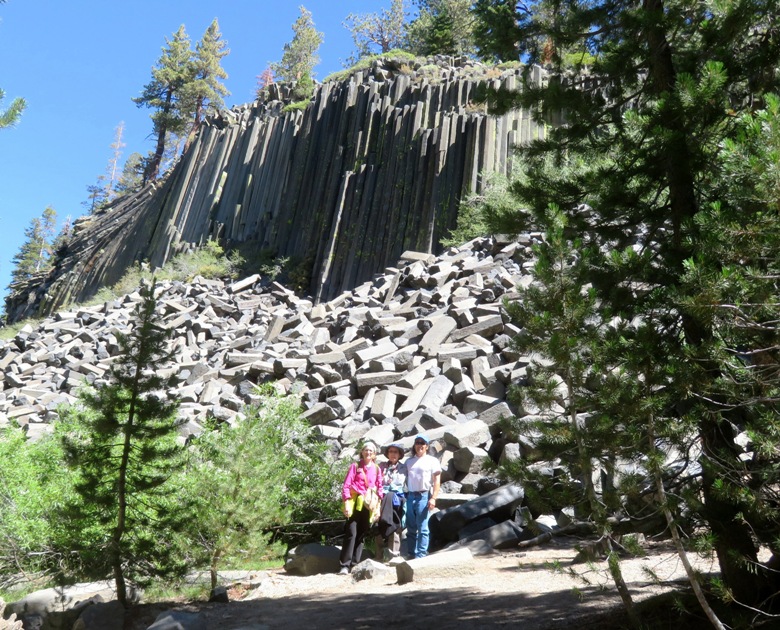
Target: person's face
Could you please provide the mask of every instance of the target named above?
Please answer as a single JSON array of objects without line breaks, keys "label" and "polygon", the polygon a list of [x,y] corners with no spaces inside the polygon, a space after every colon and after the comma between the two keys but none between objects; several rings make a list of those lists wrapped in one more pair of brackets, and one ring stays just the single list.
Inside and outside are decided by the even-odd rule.
[{"label": "person's face", "polygon": [[391,464],[394,464],[398,462],[400,458],[400,453],[397,448],[393,447],[387,449],[387,457]]},{"label": "person's face", "polygon": [[414,445],[415,454],[418,456],[421,456],[427,453],[428,448],[428,444],[423,440],[415,440]]},{"label": "person's face", "polygon": [[361,452],[361,456],[364,461],[369,462],[373,460],[375,456],[375,450],[370,447],[365,447]]}]

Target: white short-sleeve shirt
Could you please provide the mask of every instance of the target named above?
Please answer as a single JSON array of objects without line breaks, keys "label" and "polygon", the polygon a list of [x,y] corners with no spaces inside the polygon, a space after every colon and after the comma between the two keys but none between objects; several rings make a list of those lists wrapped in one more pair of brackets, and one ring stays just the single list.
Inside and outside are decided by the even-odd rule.
[{"label": "white short-sleeve shirt", "polygon": [[441,473],[441,467],[439,461],[434,457],[427,454],[421,457],[414,456],[405,461],[407,472],[407,487],[410,492],[428,492],[433,486],[433,481],[434,475]]}]

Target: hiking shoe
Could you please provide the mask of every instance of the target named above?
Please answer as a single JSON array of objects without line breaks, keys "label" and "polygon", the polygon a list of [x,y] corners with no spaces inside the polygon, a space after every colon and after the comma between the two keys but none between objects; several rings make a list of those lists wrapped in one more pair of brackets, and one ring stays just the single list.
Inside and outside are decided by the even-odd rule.
[{"label": "hiking shoe", "polygon": [[349,571],[347,567],[346,566],[342,566],[339,571],[338,574],[339,575],[348,575],[349,573]]}]

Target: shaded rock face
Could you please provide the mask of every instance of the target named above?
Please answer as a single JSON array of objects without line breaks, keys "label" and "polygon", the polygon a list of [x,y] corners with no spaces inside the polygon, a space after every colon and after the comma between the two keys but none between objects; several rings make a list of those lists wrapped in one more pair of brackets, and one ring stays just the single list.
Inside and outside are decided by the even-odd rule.
[{"label": "shaded rock face", "polygon": [[[486,115],[485,108],[474,103],[478,85],[516,89],[520,81],[517,69],[498,71],[464,60],[436,58],[427,66],[396,71],[391,62],[352,75],[348,80],[321,84],[307,109],[283,112],[285,89],[273,85],[265,100],[226,111],[206,123],[168,178],[75,223],[73,238],[50,274],[18,287],[6,300],[8,322],[51,314],[66,304],[84,302],[103,286],[114,284],[132,264],[145,261],[159,267],[173,256],[216,238],[228,245],[250,243],[258,250],[299,261],[310,279],[310,293],[316,301],[326,301],[367,280],[400,257],[407,249],[430,254],[455,223],[459,201],[470,191],[480,192],[486,175],[511,169],[511,147],[544,133],[523,110],[496,117]],[[535,79],[542,82],[542,71],[535,68]]]}]

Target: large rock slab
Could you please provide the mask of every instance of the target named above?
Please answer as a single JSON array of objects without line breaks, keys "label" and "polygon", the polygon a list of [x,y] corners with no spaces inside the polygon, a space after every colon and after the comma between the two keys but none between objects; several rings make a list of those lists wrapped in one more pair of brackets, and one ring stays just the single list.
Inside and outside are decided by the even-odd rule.
[{"label": "large rock slab", "polygon": [[450,335],[457,327],[457,322],[452,317],[446,316],[442,316],[434,321],[432,326],[423,336],[419,344],[422,353],[429,356],[435,356],[438,351],[440,346],[448,339]]},{"label": "large rock slab", "polygon": [[443,540],[454,541],[458,540],[460,529],[469,523],[479,518],[489,517],[498,523],[512,518],[514,511],[521,503],[524,497],[524,492],[521,486],[509,484],[487,493],[478,498],[458,506],[439,511],[432,516],[430,521],[432,533],[435,537]]},{"label": "large rock slab", "polygon": [[321,545],[317,543],[308,543],[294,548],[288,551],[284,567],[287,573],[304,576],[326,573],[334,573],[338,571],[340,566],[339,562],[340,550],[337,546]]},{"label": "large rock slab", "polygon": [[404,584],[418,580],[432,580],[451,579],[473,574],[476,570],[476,564],[474,558],[469,549],[464,548],[453,551],[440,552],[422,558],[410,560],[396,565],[396,571],[399,584]]},{"label": "large rock slab", "polygon": [[[58,612],[72,608],[85,601],[98,597],[103,601],[109,601],[116,598],[115,585],[113,581],[100,581],[102,582],[81,583],[69,586],[43,589],[32,593],[17,601],[8,603],[6,609],[10,613],[15,613],[19,616],[24,615],[35,614],[44,616],[52,612]],[[130,590],[130,601],[134,600],[136,596],[135,592]]]},{"label": "large rock slab", "polygon": [[147,628],[147,630],[210,630],[202,616],[198,613],[194,613],[182,611],[173,610],[161,613],[152,625]]},{"label": "large rock slab", "polygon": [[489,426],[480,420],[477,419],[453,426],[444,433],[444,441],[449,445],[457,449],[481,446],[485,444],[491,439],[491,435]]},{"label": "large rock slab", "polygon": [[119,602],[115,600],[110,602],[96,603],[89,606],[83,611],[71,630],[123,630],[125,617],[125,607]]},{"label": "large rock slab", "polygon": [[507,520],[460,539],[457,545],[464,545],[477,541],[483,541],[487,543],[494,549],[506,549],[516,547],[521,540],[526,540],[534,537],[533,533],[520,527],[513,520]]}]

